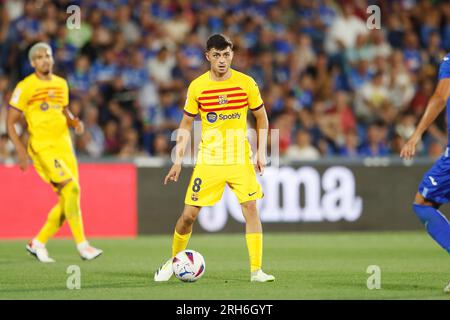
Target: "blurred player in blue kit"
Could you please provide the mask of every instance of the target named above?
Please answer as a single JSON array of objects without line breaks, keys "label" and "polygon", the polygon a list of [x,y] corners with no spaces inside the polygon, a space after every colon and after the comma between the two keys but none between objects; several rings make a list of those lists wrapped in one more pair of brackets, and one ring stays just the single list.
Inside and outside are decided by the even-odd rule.
[{"label": "blurred player in blue kit", "polygon": [[[449,141],[445,152],[425,174],[419,186],[413,205],[413,210],[425,227],[430,236],[445,250],[450,254],[450,223],[442,213],[438,210],[441,205],[450,201],[450,145]],[[443,59],[440,65],[438,77],[438,84],[415,131],[402,149],[400,155],[402,158],[409,159],[415,155],[416,147],[423,134],[434,121],[444,108],[447,107],[447,123],[450,123],[450,52]],[[443,291],[450,293],[450,282]],[[448,135],[450,138],[450,129],[448,128]]]}]

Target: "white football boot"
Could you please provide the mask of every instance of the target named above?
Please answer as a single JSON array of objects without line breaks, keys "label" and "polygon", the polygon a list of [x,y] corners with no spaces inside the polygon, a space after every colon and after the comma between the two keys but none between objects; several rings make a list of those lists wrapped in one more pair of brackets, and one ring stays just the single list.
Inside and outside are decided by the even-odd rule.
[{"label": "white football boot", "polygon": [[44,244],[40,243],[38,240],[34,239],[31,242],[26,245],[26,249],[30,255],[31,255],[35,256],[38,260],[39,261],[43,263],[51,263],[55,262],[55,260],[49,257],[48,251],[47,250]]},{"label": "white football boot", "polygon": [[251,273],[251,282],[271,282],[275,281],[275,277],[273,275],[269,275],[265,273],[260,269],[256,271]]},{"label": "white football boot", "polygon": [[450,281],[447,286],[444,288],[444,292],[446,293],[450,293]]},{"label": "white football boot", "polygon": [[154,281],[157,282],[164,282],[169,280],[173,274],[172,260],[174,260],[171,258],[159,268],[158,269],[155,273],[154,276]]},{"label": "white football boot", "polygon": [[82,259],[85,260],[92,260],[96,258],[102,254],[104,252],[103,251],[94,247],[90,246],[88,242],[86,241],[77,245],[77,248]]}]

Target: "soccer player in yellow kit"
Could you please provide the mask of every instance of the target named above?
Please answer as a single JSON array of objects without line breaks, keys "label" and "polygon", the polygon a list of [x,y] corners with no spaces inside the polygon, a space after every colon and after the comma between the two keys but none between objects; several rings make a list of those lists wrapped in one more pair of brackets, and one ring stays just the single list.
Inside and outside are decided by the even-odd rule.
[{"label": "soccer player in yellow kit", "polygon": [[[49,255],[45,246],[47,242],[60,228],[65,220],[68,222],[82,260],[91,260],[99,256],[103,251],[89,245],[85,237],[80,206],[80,188],[78,180],[78,170],[68,126],[74,127],[77,134],[81,134],[84,130],[82,122],[68,111],[69,92],[66,80],[53,74],[52,70],[54,63],[51,47],[45,43],[41,42],[34,45],[29,51],[29,60],[35,72],[18,83],[12,95],[8,112],[7,121],[8,134],[16,148],[20,168],[24,171],[27,169],[29,157],[32,159],[34,167],[41,178],[52,186],[53,190],[58,194],[58,202],[51,210],[48,215],[47,221],[36,237],[26,246],[27,251],[40,261],[46,263],[55,261]],[[30,137],[27,148],[22,142],[15,128],[15,124],[24,115]]]},{"label": "soccer player in yellow kit", "polygon": [[172,277],[172,259],[179,252],[185,250],[192,232],[192,226],[203,206],[211,206],[221,199],[226,183],[239,199],[246,224],[246,240],[250,263],[250,281],[267,282],[275,280],[274,276],[262,272],[262,226],[257,212],[256,201],[264,196],[256,177],[255,167],[251,160],[251,150],[247,138],[247,110],[251,110],[256,119],[258,143],[256,158],[256,168],[261,175],[264,169],[267,141],[268,119],[256,82],[250,77],[230,68],[233,57],[233,44],[225,35],[215,34],[208,39],[205,55],[211,66],[209,71],[192,81],[188,89],[183,118],[180,124],[177,137],[176,158],[173,165],[165,179],[164,184],[170,181],[177,181],[181,171],[181,162],[188,142],[194,118],[199,114],[202,122],[202,140],[199,150],[195,167],[186,193],[184,209],[176,224],[172,246],[172,257],[155,272],[154,280],[158,282],[167,281]]}]

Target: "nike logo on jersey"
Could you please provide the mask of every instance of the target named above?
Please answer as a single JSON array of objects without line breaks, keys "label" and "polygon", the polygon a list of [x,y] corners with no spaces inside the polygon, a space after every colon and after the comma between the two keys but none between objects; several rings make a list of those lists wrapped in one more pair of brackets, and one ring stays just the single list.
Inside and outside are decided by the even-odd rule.
[{"label": "nike logo on jersey", "polygon": [[433,177],[431,176],[429,176],[430,182],[431,180],[432,185],[436,186],[437,184],[437,183]]},{"label": "nike logo on jersey", "polygon": [[255,192],[251,193],[248,193],[248,196],[251,196],[257,193]]}]

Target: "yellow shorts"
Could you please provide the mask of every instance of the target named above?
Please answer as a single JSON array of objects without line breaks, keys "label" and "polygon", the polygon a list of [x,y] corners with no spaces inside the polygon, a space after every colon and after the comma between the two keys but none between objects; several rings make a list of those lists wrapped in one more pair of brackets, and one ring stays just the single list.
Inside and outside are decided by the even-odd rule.
[{"label": "yellow shorts", "polygon": [[222,198],[226,183],[237,197],[239,202],[242,203],[253,200],[259,199],[263,197],[263,192],[261,186],[257,180],[255,170],[253,164],[233,165],[209,165],[199,164],[195,166],[186,194],[185,204],[196,206],[212,206]]},{"label": "yellow shorts", "polygon": [[57,184],[72,179],[78,183],[78,169],[75,155],[71,152],[58,152],[58,150],[49,149],[36,153],[30,151],[30,157],[32,158],[34,167],[37,172],[42,179],[54,187]]}]

